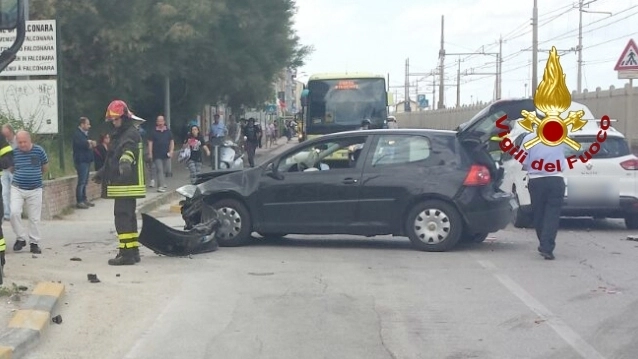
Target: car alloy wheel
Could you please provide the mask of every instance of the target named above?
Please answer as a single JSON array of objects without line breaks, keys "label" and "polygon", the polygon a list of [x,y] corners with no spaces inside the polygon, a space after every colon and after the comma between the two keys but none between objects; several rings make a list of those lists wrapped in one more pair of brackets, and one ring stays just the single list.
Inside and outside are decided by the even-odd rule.
[{"label": "car alloy wheel", "polygon": [[222,207],[217,209],[218,214],[221,225],[217,232],[217,237],[221,239],[231,239],[235,237],[240,233],[242,226],[242,219],[238,212],[234,208],[226,207]]},{"label": "car alloy wheel", "polygon": [[425,201],[414,206],[407,217],[406,226],[406,231],[410,240],[415,247],[420,250],[437,252],[449,250],[461,239],[464,224],[461,217],[455,207],[445,202],[436,200]]},{"label": "car alloy wheel", "polygon": [[[218,218],[220,221],[220,227],[217,231],[215,236],[220,246],[230,247],[235,246],[240,246],[245,244],[251,239],[251,221],[249,213],[245,206],[239,201],[232,199],[224,199],[216,202],[211,206],[217,211]],[[203,213],[202,220],[206,217]]]},{"label": "car alloy wheel", "polygon": [[448,237],[450,229],[450,221],[446,213],[436,208],[429,208],[420,212],[416,217],[414,223],[414,228],[415,232],[422,242],[429,244],[437,244],[442,242]]}]

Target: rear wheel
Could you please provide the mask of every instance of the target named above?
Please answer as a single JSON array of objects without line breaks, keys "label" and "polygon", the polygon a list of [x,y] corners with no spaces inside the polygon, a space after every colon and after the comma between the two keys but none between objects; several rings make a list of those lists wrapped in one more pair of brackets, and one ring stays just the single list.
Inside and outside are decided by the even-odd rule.
[{"label": "rear wheel", "polygon": [[424,251],[437,252],[441,252],[446,251],[454,247],[459,241],[463,232],[463,223],[461,217],[456,209],[452,206],[444,202],[436,200],[429,200],[418,204],[410,211],[406,221],[406,232],[411,242],[416,249]]},{"label": "rear wheel", "polygon": [[242,203],[233,199],[224,199],[215,202],[212,206],[217,212],[221,225],[216,234],[216,238],[220,246],[231,247],[244,245],[249,242],[251,231],[251,221],[249,213]]}]

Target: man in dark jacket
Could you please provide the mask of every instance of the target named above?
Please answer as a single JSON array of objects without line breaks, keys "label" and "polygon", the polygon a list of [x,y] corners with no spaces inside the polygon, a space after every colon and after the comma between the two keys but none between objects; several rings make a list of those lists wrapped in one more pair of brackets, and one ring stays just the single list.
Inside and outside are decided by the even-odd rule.
[{"label": "man in dark jacket", "polygon": [[247,152],[250,168],[255,166],[254,160],[256,150],[261,140],[261,131],[260,127],[255,124],[255,118],[249,118],[248,123],[243,129],[243,133],[245,142],[245,147]]},{"label": "man in dark jacket", "polygon": [[114,199],[114,217],[116,230],[119,240],[119,253],[115,258],[108,261],[108,265],[132,265],[140,261],[136,211],[136,199],[146,197],[146,190],[144,176],[144,167],[142,141],[140,134],[135,125],[135,121],[144,121],[131,112],[125,102],[116,99],[107,107],[106,121],[111,123],[114,129],[111,135],[111,141],[103,169],[96,174],[95,181],[102,184],[102,198]]},{"label": "man in dark jacket", "polygon": [[91,126],[89,118],[81,117],[79,121],[79,125],[73,135],[73,158],[78,177],[76,189],[76,207],[80,209],[86,209],[95,205],[87,200],[86,189],[88,182],[91,164],[94,159],[93,154],[93,150],[97,145],[95,141],[89,139],[88,132]]}]

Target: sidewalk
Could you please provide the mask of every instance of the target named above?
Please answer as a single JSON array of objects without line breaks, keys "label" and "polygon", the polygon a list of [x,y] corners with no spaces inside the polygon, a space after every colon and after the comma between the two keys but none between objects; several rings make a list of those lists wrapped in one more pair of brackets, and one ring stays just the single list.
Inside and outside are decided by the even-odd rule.
[{"label": "sidewalk", "polygon": [[[145,265],[124,269],[107,265],[107,260],[116,254],[117,238],[113,221],[113,200],[95,200],[95,207],[87,209],[75,209],[60,219],[44,221],[40,224],[42,254],[32,255],[27,248],[15,253],[12,248],[16,238],[8,221],[2,223],[7,245],[4,285],[0,290],[0,302],[5,302],[0,308],[1,333],[6,331],[5,327],[17,310],[25,305],[26,297],[39,282],[54,282],[64,284],[66,292],[53,315],[64,313],[63,325],[85,330],[97,321],[117,320],[112,311],[106,311],[101,306],[132,301],[129,293],[140,293],[140,282],[152,293],[165,291],[165,281],[173,266],[179,265],[180,261],[163,261],[146,248],[140,248]],[[148,188],[147,197],[138,201],[138,212],[150,212],[164,204],[174,203],[179,198],[174,189],[189,183],[189,174],[184,165],[174,161],[172,177],[167,178],[168,191],[164,193],[158,193],[155,188]],[[258,164],[282,152],[296,144],[296,139],[287,143],[283,138],[276,147],[257,149],[256,160]],[[178,215],[163,219],[178,227],[183,223]],[[94,272],[102,282],[97,284],[89,283],[86,276]],[[148,299],[140,296],[139,300],[133,300],[134,307],[146,305]],[[138,223],[138,230],[141,230],[141,219]],[[39,341],[46,340],[46,333]],[[48,330],[55,331],[55,325]],[[162,213],[154,212],[161,217]]]}]

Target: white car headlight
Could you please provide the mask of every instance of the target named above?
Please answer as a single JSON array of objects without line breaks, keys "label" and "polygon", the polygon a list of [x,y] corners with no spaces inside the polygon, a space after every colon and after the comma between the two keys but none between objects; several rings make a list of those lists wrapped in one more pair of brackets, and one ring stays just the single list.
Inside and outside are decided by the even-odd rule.
[{"label": "white car headlight", "polygon": [[198,191],[198,187],[195,185],[186,185],[177,189],[176,192],[185,197],[190,199],[193,198]]}]

